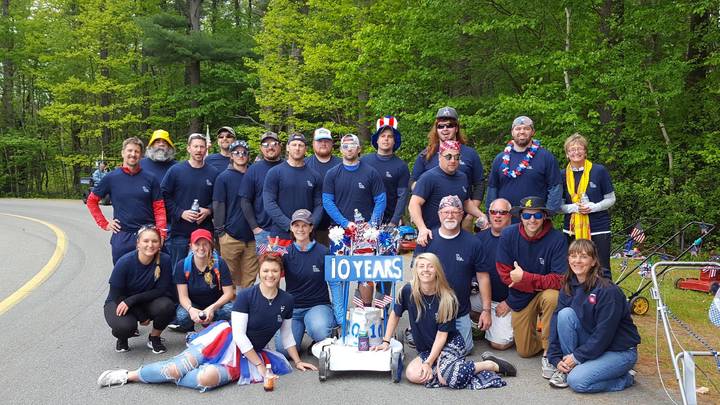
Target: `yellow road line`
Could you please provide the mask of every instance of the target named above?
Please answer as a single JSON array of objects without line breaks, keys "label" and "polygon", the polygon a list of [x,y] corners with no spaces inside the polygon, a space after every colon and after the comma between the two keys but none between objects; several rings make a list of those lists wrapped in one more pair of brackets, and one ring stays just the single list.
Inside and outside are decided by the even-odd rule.
[{"label": "yellow road line", "polygon": [[45,266],[26,283],[8,297],[0,302],[0,315],[4,314],[15,305],[21,301],[46,280],[57,268],[65,255],[67,247],[67,238],[64,232],[56,226],[50,223],[38,219],[22,216],[4,213],[0,213],[2,215],[23,219],[39,223],[48,227],[55,233],[57,241],[54,252],[50,259]]}]

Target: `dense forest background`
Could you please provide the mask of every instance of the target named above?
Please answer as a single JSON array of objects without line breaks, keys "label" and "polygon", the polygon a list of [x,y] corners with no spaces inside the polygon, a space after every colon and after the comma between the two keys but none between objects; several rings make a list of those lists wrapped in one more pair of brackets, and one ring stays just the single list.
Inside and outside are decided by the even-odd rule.
[{"label": "dense forest background", "polygon": [[354,132],[367,140],[379,115],[397,115],[404,138],[400,155],[410,163],[424,146],[436,109],[447,104],[458,108],[464,130],[487,168],[508,139],[511,120],[522,113],[535,119],[538,139],[566,165],[562,144],[567,136],[578,131],[591,139],[589,158],[609,167],[618,196],[613,218],[615,231],[633,224],[638,217],[662,217],[661,234],[668,235],[692,219],[717,223],[720,216],[720,124],[720,5],[719,1],[613,0],[482,1],[320,0],[0,0],[0,72],[2,103],[0,114],[0,196],[74,196],[79,192],[79,177],[88,175],[99,157],[118,159],[121,140],[133,134],[147,140],[153,129],[167,129],[182,152],[187,134],[230,125],[257,146],[256,136],[264,130],[310,132],[321,125],[337,133]]}]

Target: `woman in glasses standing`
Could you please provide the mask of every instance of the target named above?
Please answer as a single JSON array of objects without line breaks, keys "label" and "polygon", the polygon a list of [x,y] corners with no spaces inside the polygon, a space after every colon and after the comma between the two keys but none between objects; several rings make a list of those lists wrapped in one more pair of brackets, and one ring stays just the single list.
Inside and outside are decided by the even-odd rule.
[{"label": "woman in glasses standing", "polygon": [[569,164],[561,174],[564,180],[562,212],[565,214],[563,231],[569,238],[569,242],[575,239],[591,239],[596,245],[600,265],[602,269],[601,276],[611,279],[610,261],[611,239],[609,208],[613,206],[616,200],[614,190],[608,170],[602,165],[587,160],[588,144],[587,139],[576,132],[565,140],[564,148]]},{"label": "woman in glasses standing", "polygon": [[[431,169],[438,166],[440,157],[439,148],[442,141],[457,141],[460,145],[460,160],[459,170],[466,175],[466,187],[470,201],[474,207],[479,207],[483,198],[485,188],[483,167],[478,154],[474,149],[466,145],[467,141],[458,119],[458,112],[452,107],[446,106],[438,110],[435,120],[428,134],[428,146],[417,156],[411,175],[411,189],[422,175]],[[463,222],[463,229],[472,230],[472,222],[469,216]],[[467,213],[472,214],[466,209]]]},{"label": "woman in glasses standing", "polygon": [[175,311],[173,302],[165,295],[171,289],[171,277],[172,269],[169,255],[160,252],[161,244],[160,232],[154,227],[143,226],[137,233],[136,249],[122,256],[115,265],[109,280],[110,287],[104,308],[105,320],[111,328],[113,336],[117,337],[116,352],[125,352],[129,350],[128,339],[138,334],[138,324],[147,325],[152,321],[153,325],[146,345],[156,354],[163,353],[166,349],[161,340],[160,335],[173,318]]}]

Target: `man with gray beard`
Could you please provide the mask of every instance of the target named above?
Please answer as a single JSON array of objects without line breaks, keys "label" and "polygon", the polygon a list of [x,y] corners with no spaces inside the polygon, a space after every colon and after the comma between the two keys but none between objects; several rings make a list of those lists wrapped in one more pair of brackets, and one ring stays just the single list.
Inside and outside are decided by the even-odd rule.
[{"label": "man with gray beard", "polygon": [[169,168],[176,163],[175,158],[176,150],[168,132],[161,129],[154,131],[149,141],[145,154],[145,158],[140,160],[140,165],[142,169],[157,179],[158,183],[162,183],[162,181]]}]

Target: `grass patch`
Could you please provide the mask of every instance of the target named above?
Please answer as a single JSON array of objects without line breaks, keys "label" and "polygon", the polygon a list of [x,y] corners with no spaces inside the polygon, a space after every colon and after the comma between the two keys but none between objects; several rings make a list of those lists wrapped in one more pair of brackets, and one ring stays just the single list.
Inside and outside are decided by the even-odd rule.
[{"label": "grass patch", "polygon": [[[720,350],[720,330],[709,321],[708,312],[713,296],[707,293],[677,289],[674,282],[680,278],[699,278],[700,269],[668,270],[659,280],[661,296],[667,308],[681,320],[687,324],[693,332],[701,336],[714,350]],[[641,295],[649,300],[650,307],[646,315],[634,315],[633,318],[639,330],[642,340],[639,350],[639,359],[636,369],[643,376],[653,376],[659,387],[661,385],[659,378],[670,388],[674,399],[678,400],[679,394],[667,342],[665,338],[662,321],[658,319],[656,340],[656,301],[652,299],[650,291],[652,283],[642,291]],[[696,386],[710,388],[709,394],[698,395],[698,403],[720,403],[720,374],[714,357],[696,357]],[[675,352],[681,351],[680,346],[690,351],[707,351],[705,347],[693,337],[678,323],[671,320],[670,325],[677,339],[674,345]],[[643,279],[636,271],[619,284],[628,297],[651,279]],[[612,259],[613,271],[616,279],[621,269],[621,259]],[[640,261],[628,260],[629,270],[635,267]],[[655,359],[659,358],[660,374]],[[656,341],[658,351],[656,356]],[[706,372],[706,376],[700,370]]]}]

